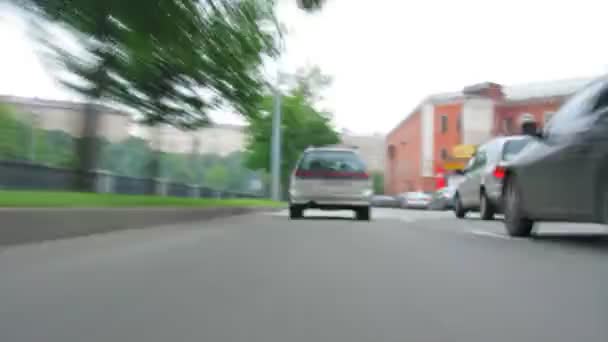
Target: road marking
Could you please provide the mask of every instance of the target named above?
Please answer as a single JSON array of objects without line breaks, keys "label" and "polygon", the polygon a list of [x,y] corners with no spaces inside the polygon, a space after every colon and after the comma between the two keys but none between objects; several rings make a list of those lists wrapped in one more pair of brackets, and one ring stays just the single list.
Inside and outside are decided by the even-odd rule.
[{"label": "road marking", "polygon": [[480,230],[471,230],[473,231],[469,231],[473,234],[481,236],[485,236],[503,239],[511,240],[511,237],[507,236],[502,234],[496,233]]}]

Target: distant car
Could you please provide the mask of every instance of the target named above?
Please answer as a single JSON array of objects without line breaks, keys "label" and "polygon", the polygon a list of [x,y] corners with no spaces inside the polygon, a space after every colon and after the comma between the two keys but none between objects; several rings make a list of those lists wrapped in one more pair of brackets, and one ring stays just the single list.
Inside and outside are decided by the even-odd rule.
[{"label": "distant car", "polygon": [[431,201],[432,194],[427,192],[418,191],[416,192],[409,192],[405,194],[404,198],[404,202],[405,208],[420,209],[427,209]]},{"label": "distant car", "polygon": [[318,148],[309,148],[304,152],[292,174],[289,191],[289,214],[292,219],[302,218],[305,210],[311,208],[326,210],[354,210],[357,220],[370,220],[372,194],[373,196],[372,182],[368,174],[364,163],[356,150],[341,148],[320,147]]},{"label": "distant car", "polygon": [[602,78],[588,85],[572,96],[552,117],[538,139],[534,139],[530,145],[500,170],[504,180],[505,223],[507,232],[513,236],[529,236],[535,221],[568,221],[573,222],[608,223],[608,78]]},{"label": "distant car", "polygon": [[407,197],[407,193],[401,193],[395,196],[395,197],[398,203],[398,206],[401,208],[407,208],[406,197]]},{"label": "distant car", "polygon": [[516,156],[533,138],[529,136],[510,136],[493,139],[479,147],[463,172],[465,177],[457,187],[454,197],[454,213],[459,218],[464,218],[468,211],[479,211],[482,220],[492,220],[495,214],[502,212],[502,194],[505,171],[504,165]]},{"label": "distant car", "polygon": [[392,208],[399,207],[400,204],[398,199],[396,197],[385,195],[374,195],[372,198],[372,206],[375,207],[385,207]]},{"label": "distant car", "polygon": [[453,204],[454,196],[456,189],[453,185],[449,187],[445,187],[435,192],[432,196],[431,201],[428,206],[428,209],[433,210],[449,210],[453,208]]}]

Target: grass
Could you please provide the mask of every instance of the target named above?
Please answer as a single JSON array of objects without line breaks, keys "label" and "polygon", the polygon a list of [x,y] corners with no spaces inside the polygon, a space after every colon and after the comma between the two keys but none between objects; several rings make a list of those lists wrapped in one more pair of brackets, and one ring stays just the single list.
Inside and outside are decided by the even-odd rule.
[{"label": "grass", "polygon": [[10,207],[14,208],[19,207],[236,207],[281,207],[284,203],[263,199],[215,199],[150,196],[123,195],[67,192],[25,191],[0,191],[0,207]]}]

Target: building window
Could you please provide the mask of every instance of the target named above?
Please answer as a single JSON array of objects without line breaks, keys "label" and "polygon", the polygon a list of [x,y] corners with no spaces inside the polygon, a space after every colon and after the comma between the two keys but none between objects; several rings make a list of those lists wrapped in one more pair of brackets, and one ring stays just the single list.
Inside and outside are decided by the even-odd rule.
[{"label": "building window", "polygon": [[512,134],[514,130],[513,123],[513,119],[512,117],[508,117],[504,119],[503,124],[503,128],[505,133],[508,134]]},{"label": "building window", "polygon": [[448,117],[446,115],[442,115],[441,118],[441,131],[442,133],[446,133],[448,130]]},{"label": "building window", "polygon": [[447,160],[448,158],[448,153],[446,149],[444,148],[442,148],[441,151],[441,159],[443,160]]}]

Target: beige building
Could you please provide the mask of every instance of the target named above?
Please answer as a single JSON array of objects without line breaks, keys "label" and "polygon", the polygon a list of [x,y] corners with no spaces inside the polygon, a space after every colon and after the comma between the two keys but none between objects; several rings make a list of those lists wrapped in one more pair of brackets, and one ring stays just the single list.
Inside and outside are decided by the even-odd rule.
[{"label": "beige building", "polygon": [[[36,127],[46,130],[61,130],[73,136],[77,137],[81,136],[83,120],[84,104],[73,102],[48,100],[10,96],[0,96],[0,102],[8,105],[14,108],[19,114],[18,119],[26,121]],[[129,136],[130,117],[126,113],[104,106],[98,106],[100,117],[99,135],[104,137],[112,142],[117,142],[122,140]]]},{"label": "beige building", "polygon": [[[106,106],[98,106],[100,118],[98,134],[112,142],[119,142],[131,136],[137,136],[148,140],[153,147],[157,147],[160,143],[154,132],[159,132],[161,150],[165,152],[180,153],[191,153],[196,150],[200,153],[214,153],[225,155],[245,149],[245,134],[242,126],[228,125],[216,125],[193,131],[182,131],[167,125],[156,128],[147,127],[134,122],[129,114]],[[13,107],[19,115],[18,119],[25,121],[38,128],[46,130],[58,130],[63,131],[75,137],[81,136],[84,108],[84,104],[75,102],[48,100],[10,96],[0,96],[0,102]]]},{"label": "beige building", "polygon": [[160,145],[160,150],[173,153],[197,153],[201,154],[212,153],[218,154],[224,156],[234,152],[244,150],[246,142],[246,137],[243,126],[229,125],[224,125],[220,124],[191,131],[183,131],[171,126],[165,125],[154,128],[134,124],[133,134],[149,141],[152,147],[156,148]]},{"label": "beige building", "polygon": [[379,134],[371,135],[356,135],[344,132],[341,135],[343,145],[346,145],[356,147],[367,165],[369,170],[374,171],[383,171],[385,166],[384,157],[384,153],[385,137]]},{"label": "beige building", "polygon": [[[118,142],[131,136],[136,136],[148,140],[153,148],[160,146],[161,151],[175,153],[189,153],[198,152],[199,154],[214,153],[224,156],[236,151],[243,151],[246,146],[246,134],[244,126],[218,124],[192,131],[183,131],[167,125],[154,128],[141,125],[133,121],[130,115],[124,112],[104,106],[99,106],[100,120],[99,134],[112,142]],[[60,130],[78,138],[81,134],[84,104],[74,102],[47,100],[9,96],[0,96],[0,103],[5,103],[15,108],[21,114],[20,119],[30,122],[36,127],[47,130]],[[342,132],[342,144],[357,147],[370,170],[375,171],[384,171],[384,137],[378,134],[374,135],[358,135]]]}]

